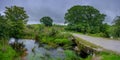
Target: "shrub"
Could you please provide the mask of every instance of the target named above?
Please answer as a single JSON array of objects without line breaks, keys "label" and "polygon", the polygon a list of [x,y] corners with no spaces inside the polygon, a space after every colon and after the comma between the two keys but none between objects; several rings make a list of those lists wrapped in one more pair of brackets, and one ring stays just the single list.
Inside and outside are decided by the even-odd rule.
[{"label": "shrub", "polygon": [[7,44],[5,48],[8,49],[3,52],[2,49],[2,45],[0,43],[0,60],[13,60],[16,55],[16,52],[9,46]]},{"label": "shrub", "polygon": [[53,41],[57,44],[62,45],[71,45],[72,43],[70,40],[66,39],[56,39]]},{"label": "shrub", "polygon": [[75,54],[76,53],[70,50],[65,50],[65,56],[66,56],[65,60],[80,60],[80,57]]},{"label": "shrub", "polygon": [[72,37],[72,35],[68,33],[58,33],[56,36],[56,38],[67,38],[65,39]]}]

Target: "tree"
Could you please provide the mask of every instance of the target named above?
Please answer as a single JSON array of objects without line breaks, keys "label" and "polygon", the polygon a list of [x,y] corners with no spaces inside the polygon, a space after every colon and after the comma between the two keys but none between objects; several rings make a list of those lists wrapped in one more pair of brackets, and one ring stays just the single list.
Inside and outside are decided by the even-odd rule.
[{"label": "tree", "polygon": [[5,40],[9,38],[9,27],[8,22],[9,21],[5,20],[4,16],[0,15],[0,40]]},{"label": "tree", "polygon": [[103,25],[102,23],[100,30],[103,35],[102,37],[110,37],[111,35],[111,26],[106,23],[104,23]]},{"label": "tree", "polygon": [[10,21],[15,21],[22,20],[25,24],[27,22],[28,14],[27,16],[26,12],[23,7],[13,6],[9,7],[6,7],[5,15],[7,19],[12,20]]},{"label": "tree", "polygon": [[64,19],[65,17],[65,23],[68,23],[68,27],[69,26],[73,27],[71,26],[75,27],[74,30],[75,30],[86,33],[96,33],[100,32],[100,25],[102,25],[103,20],[104,22],[105,16],[105,15],[100,13],[98,10],[91,6],[83,6],[78,5],[71,7],[65,15]]},{"label": "tree", "polygon": [[5,18],[9,21],[10,27],[11,29],[10,30],[11,32],[10,33],[11,37],[13,37],[17,39],[20,38],[20,37],[23,33],[25,25],[27,22],[28,15],[26,14],[26,10],[25,12],[23,7],[14,6],[10,6],[12,7],[6,7],[5,16]]},{"label": "tree", "polygon": [[5,18],[4,16],[0,15],[0,42],[3,46],[2,47],[2,51],[6,51],[6,42],[9,38],[9,27],[10,29],[8,22]]},{"label": "tree", "polygon": [[40,20],[40,22],[44,24],[46,26],[52,26],[53,20],[48,16],[44,16],[46,17],[42,17]]},{"label": "tree", "polygon": [[120,16],[119,16],[115,17],[115,18],[113,22],[114,23],[113,26],[114,29],[112,30],[114,31],[113,34],[114,37],[120,38]]}]

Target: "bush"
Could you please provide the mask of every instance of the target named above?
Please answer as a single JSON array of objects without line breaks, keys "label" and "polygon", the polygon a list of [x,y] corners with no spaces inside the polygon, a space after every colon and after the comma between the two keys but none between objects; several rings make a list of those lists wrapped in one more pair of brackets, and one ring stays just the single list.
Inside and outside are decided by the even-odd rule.
[{"label": "bush", "polygon": [[62,46],[67,45],[71,45],[72,43],[70,40],[66,39],[55,39],[54,42],[59,45],[64,45]]},{"label": "bush", "polygon": [[119,60],[120,59],[120,55],[112,52],[104,51],[102,52],[101,52],[97,55],[100,55],[102,57],[101,60]]},{"label": "bush", "polygon": [[2,45],[0,43],[0,60],[13,60],[15,58],[16,54],[16,52],[9,46],[8,45],[5,47],[6,49],[3,53],[2,49]]},{"label": "bush", "polygon": [[52,36],[56,36],[59,32],[57,29],[53,28],[51,28],[49,32],[49,36],[54,37]]},{"label": "bush", "polygon": [[65,60],[80,60],[80,57],[75,54],[76,53],[70,50],[65,50],[65,57],[66,55]]},{"label": "bush", "polygon": [[54,41],[54,38],[50,37],[45,37],[45,36],[39,41],[46,44],[50,43]]},{"label": "bush", "polygon": [[56,36],[56,38],[61,38],[59,39],[64,38],[68,38],[72,37],[72,35],[68,33],[58,33]]}]

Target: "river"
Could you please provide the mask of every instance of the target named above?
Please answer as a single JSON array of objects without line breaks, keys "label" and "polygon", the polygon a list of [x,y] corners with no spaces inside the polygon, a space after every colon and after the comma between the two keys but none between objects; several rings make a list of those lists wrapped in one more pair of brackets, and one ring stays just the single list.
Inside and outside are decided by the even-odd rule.
[{"label": "river", "polygon": [[[55,48],[49,48],[49,49],[45,47],[49,47],[45,44],[41,44],[41,45],[36,42],[34,41],[36,40],[24,39],[20,39],[19,38],[18,43],[23,43],[26,49],[27,49],[26,53],[28,54],[26,56],[22,57],[24,60],[44,60],[42,59],[46,60],[50,59],[48,60],[52,59],[56,60],[57,59],[64,59],[65,57],[64,51],[61,47]],[[11,44],[15,42],[15,39],[13,38],[11,38],[9,42]]]}]

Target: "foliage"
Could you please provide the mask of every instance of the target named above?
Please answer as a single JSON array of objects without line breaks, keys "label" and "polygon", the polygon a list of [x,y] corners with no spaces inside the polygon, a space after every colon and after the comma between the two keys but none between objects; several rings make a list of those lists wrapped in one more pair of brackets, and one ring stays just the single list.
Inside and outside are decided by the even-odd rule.
[{"label": "foliage", "polygon": [[8,45],[6,45],[6,51],[1,50],[4,49],[1,47],[3,47],[1,43],[1,40],[0,42],[0,60],[13,60],[16,55],[16,52]]},{"label": "foliage", "polygon": [[9,21],[10,27],[10,33],[11,37],[13,37],[17,39],[20,38],[20,37],[22,34],[24,30],[25,26],[25,25],[27,21],[28,16],[27,16],[26,12],[25,12],[23,7],[13,6],[9,7],[6,7],[5,16],[5,18]]},{"label": "foliage", "polygon": [[52,22],[53,22],[52,18],[48,16],[44,16],[46,17],[42,17],[40,20],[40,22],[44,24],[46,26],[52,26]]},{"label": "foliage", "polygon": [[8,38],[7,39],[9,38],[9,27],[10,29],[8,22],[9,21],[4,19],[4,18],[5,17],[0,15],[0,40]]},{"label": "foliage", "polygon": [[100,30],[101,32],[93,34],[88,34],[95,37],[104,37],[108,38],[111,37],[112,32],[111,34],[111,27],[113,26],[111,26],[106,23],[104,23],[103,25],[102,23]]},{"label": "foliage", "polygon": [[23,24],[23,21],[18,20],[18,21],[11,23],[14,25],[12,26],[11,27],[11,37],[17,38],[15,39],[21,38],[21,37],[23,34],[25,28],[25,24]]},{"label": "foliage", "polygon": [[[41,43],[47,44],[54,47],[61,46],[65,48],[66,50],[68,48],[69,49],[72,43],[68,38],[70,38],[72,35],[65,33],[60,33],[60,32],[57,28],[53,26],[54,27],[42,27],[42,30],[40,27],[39,34],[37,34],[37,39],[36,37],[37,41],[39,41]],[[43,32],[44,32],[44,33],[43,34]]]},{"label": "foliage", "polygon": [[116,53],[105,51],[103,51],[97,54],[97,55],[101,56],[101,60],[119,60],[120,59],[120,55],[118,54],[114,54]]},{"label": "foliage", "polygon": [[102,23],[100,30],[101,32],[99,33],[102,33],[101,37],[110,37],[111,33],[111,29],[110,31],[111,27],[110,29],[111,26],[106,23],[104,23],[103,25]]},{"label": "foliage", "polygon": [[[50,37],[54,37],[55,39],[55,36],[61,38],[65,36],[64,34],[59,34],[59,33],[64,31],[64,26],[58,25],[54,25],[51,27],[47,27],[41,24],[30,24],[29,26],[28,24],[24,31],[23,36],[20,36],[24,39],[33,39],[37,40],[45,36]],[[67,34],[65,35],[69,35],[71,34]],[[43,32],[44,32],[44,33],[43,34]]]},{"label": "foliage", "polygon": [[102,60],[119,60],[120,58],[120,56],[114,55],[104,55],[103,53],[102,58],[103,56]]},{"label": "foliage", "polygon": [[0,41],[1,39],[0,46],[0,51],[1,49],[0,54],[0,59],[3,60],[13,60],[13,58],[15,55],[15,51],[8,45],[8,41],[6,41],[10,39],[9,38],[13,37],[17,39],[21,37],[23,34],[25,27],[25,25],[27,21],[28,16],[27,15],[23,8],[24,7],[13,6],[11,7],[6,7],[5,15],[3,16],[0,15]]},{"label": "foliage", "polygon": [[23,20],[24,23],[28,22],[27,21],[28,15],[26,14],[26,10],[25,12],[23,7],[16,6],[12,6],[10,7],[6,7],[5,15],[6,19],[13,21],[22,20]]},{"label": "foliage", "polygon": [[120,16],[118,16],[115,18],[113,24],[114,22],[113,28],[113,32],[114,30],[113,35],[115,37],[120,38]]},{"label": "foliage", "polygon": [[89,34],[88,35],[96,37],[106,37],[108,36],[104,33],[100,32],[101,33]]},{"label": "foliage", "polygon": [[75,54],[76,53],[70,50],[65,50],[65,56],[66,56],[65,60],[80,60],[80,57]]},{"label": "foliage", "polygon": [[23,39],[34,39],[35,38],[35,34],[34,30],[29,28],[25,28],[23,32],[23,35],[20,37]]},{"label": "foliage", "polygon": [[77,5],[75,6],[74,6],[68,10],[68,11],[65,15],[65,22],[68,23],[68,29],[70,29],[81,32],[86,33],[96,33],[100,32],[100,25],[101,27],[103,20],[104,22],[105,16],[105,15],[100,13],[98,10],[91,6],[83,6]]}]

